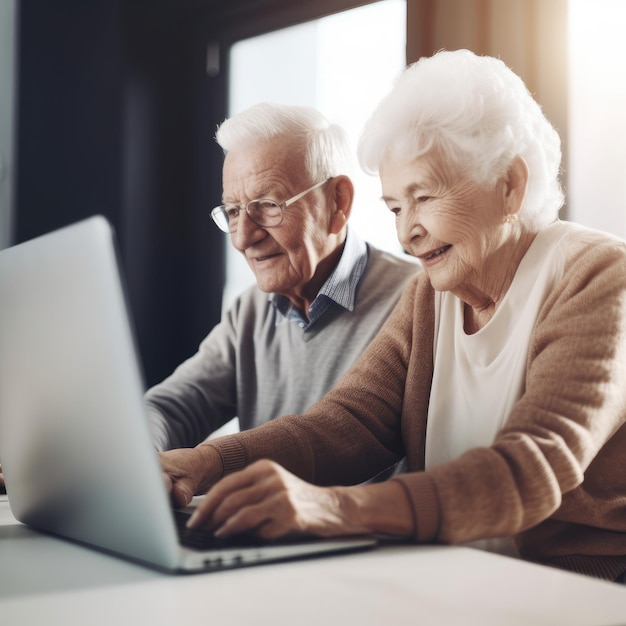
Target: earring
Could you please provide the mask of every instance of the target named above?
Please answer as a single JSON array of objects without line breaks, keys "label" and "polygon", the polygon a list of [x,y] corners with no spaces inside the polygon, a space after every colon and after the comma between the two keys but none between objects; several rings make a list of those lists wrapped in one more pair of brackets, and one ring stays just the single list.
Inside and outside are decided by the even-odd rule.
[{"label": "earring", "polygon": [[518,221],[518,215],[515,213],[511,214],[507,214],[504,218],[504,222],[507,224],[511,225]]}]

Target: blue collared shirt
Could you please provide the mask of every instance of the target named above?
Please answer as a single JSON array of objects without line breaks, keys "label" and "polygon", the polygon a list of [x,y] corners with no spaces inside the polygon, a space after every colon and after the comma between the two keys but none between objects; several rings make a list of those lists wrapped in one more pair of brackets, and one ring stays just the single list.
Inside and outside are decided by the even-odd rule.
[{"label": "blue collared shirt", "polygon": [[304,330],[310,328],[332,305],[338,305],[350,311],[354,310],[356,295],[356,289],[367,263],[367,245],[357,234],[353,229],[348,228],[345,245],[339,262],[329,277],[325,282],[309,308],[309,320],[284,296],[276,294],[271,294],[270,299],[277,312],[277,325],[286,321],[297,323]]}]

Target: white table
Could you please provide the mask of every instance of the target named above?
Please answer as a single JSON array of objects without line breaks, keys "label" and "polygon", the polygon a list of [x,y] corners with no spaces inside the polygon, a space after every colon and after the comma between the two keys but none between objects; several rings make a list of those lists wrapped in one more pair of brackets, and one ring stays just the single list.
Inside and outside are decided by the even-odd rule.
[{"label": "white table", "polygon": [[166,575],[113,557],[35,532],[15,521],[4,496],[0,496],[0,622],[1,626],[62,625],[110,626],[132,624],[151,626],[166,624],[192,625],[351,626],[387,625],[538,626],[624,626],[626,622],[626,586],[603,582],[466,547],[396,546],[365,552],[268,565],[216,573],[184,576]]}]

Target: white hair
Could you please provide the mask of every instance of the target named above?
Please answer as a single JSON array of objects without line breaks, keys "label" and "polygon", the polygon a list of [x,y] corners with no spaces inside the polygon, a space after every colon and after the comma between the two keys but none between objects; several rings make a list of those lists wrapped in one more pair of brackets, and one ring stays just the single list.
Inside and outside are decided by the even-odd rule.
[{"label": "white hair", "polygon": [[354,169],[354,161],[351,155],[348,138],[344,129],[330,122],[318,111],[311,107],[264,102],[255,105],[225,120],[217,129],[216,140],[225,153],[257,142],[283,138],[301,143],[305,157],[304,165],[312,180],[316,181],[340,175],[352,176]]},{"label": "white hair", "polygon": [[528,165],[529,181],[520,216],[525,222],[534,227],[546,225],[556,218],[564,200],[559,178],[561,158],[560,138],[521,79],[500,60],[492,57],[478,56],[468,50],[442,51],[412,64],[401,74],[391,91],[381,102],[362,130],[358,150],[359,161],[366,172],[377,173],[385,156],[412,160],[434,149],[452,166],[459,167],[479,184],[492,184],[503,175],[516,157],[522,157]]}]

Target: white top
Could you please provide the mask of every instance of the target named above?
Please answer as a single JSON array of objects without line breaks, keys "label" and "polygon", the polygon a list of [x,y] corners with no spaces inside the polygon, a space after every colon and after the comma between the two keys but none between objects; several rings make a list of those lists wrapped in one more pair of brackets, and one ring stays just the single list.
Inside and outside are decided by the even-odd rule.
[{"label": "white top", "polygon": [[463,302],[449,292],[437,292],[435,299],[434,368],[432,389],[429,406],[425,456],[426,468],[455,459],[467,450],[492,444],[496,434],[506,421],[511,409],[523,393],[529,344],[538,314],[553,286],[563,273],[563,261],[557,244],[564,231],[561,222],[556,222],[543,230],[537,235],[522,260],[509,289],[489,322],[475,334],[467,335],[464,329]]},{"label": "white top", "polygon": [[[461,300],[449,292],[437,292],[435,298],[434,369],[428,416],[425,457],[426,468],[455,459],[466,451],[476,447],[490,446],[499,430],[505,423],[515,403],[520,399],[525,386],[527,355],[532,334],[538,314],[553,286],[561,277],[563,270],[563,260],[557,244],[564,231],[561,222],[556,222],[540,232],[535,238],[522,260],[509,289],[489,322],[475,334],[467,335],[464,330],[464,306]],[[512,538],[492,538],[473,543],[477,547],[512,556],[518,555]]]}]

